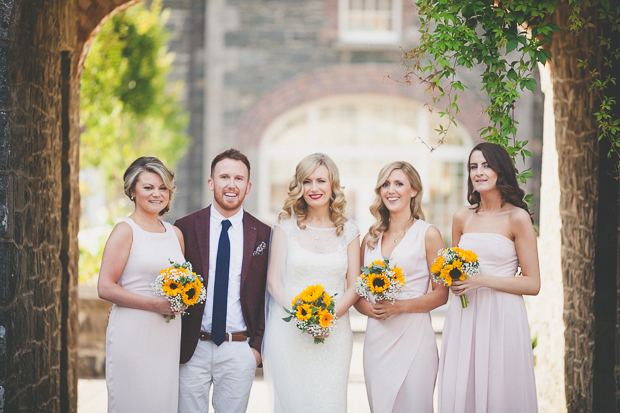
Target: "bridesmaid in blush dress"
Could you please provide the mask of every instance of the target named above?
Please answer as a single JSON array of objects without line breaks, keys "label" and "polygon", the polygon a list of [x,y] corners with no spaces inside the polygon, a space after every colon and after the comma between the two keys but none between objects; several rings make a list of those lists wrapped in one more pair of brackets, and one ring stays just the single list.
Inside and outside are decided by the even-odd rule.
[{"label": "bridesmaid in blush dress", "polygon": [[109,316],[109,322],[106,332],[106,381],[108,392],[108,412],[176,412],[178,407],[178,388],[181,323],[180,314],[167,324],[163,316],[174,314],[167,299],[155,295],[151,286],[161,269],[170,266],[169,259],[182,263],[184,246],[182,234],[179,229],[166,222],[161,221],[158,217],[168,212],[175,187],[173,182],[174,176],[156,157],[142,157],[133,162],[124,174],[125,194],[135,203],[135,210],[130,216],[115,226],[108,240],[103,254],[98,284],[99,297],[114,303]]},{"label": "bridesmaid in blush dress", "polygon": [[433,395],[438,363],[438,353],[429,311],[446,303],[449,289],[433,282],[429,292],[430,274],[429,268],[444,244],[438,229],[422,220],[424,216],[421,209],[422,185],[417,171],[408,162],[394,162],[385,166],[380,172],[375,191],[378,196],[370,209],[377,221],[370,229],[362,244],[362,261],[365,266],[376,260],[382,260],[384,256],[391,258],[393,264],[401,268],[405,274],[405,286],[393,304],[388,301],[377,302],[361,299],[355,304],[358,310],[369,317],[364,344],[364,369],[367,392],[371,411],[376,413],[393,412],[433,412]]},{"label": "bridesmaid in blush dress", "polygon": [[[540,288],[540,279],[535,231],[524,199],[524,193],[518,186],[514,166],[507,152],[499,144],[481,143],[472,150],[469,160],[468,200],[471,206],[461,208],[454,214],[452,244],[476,252],[483,273],[461,282],[454,282],[450,288],[456,294],[450,303],[444,326],[438,383],[439,393],[439,413],[495,413],[537,413],[537,403],[532,351],[528,320],[522,295],[537,295]],[[468,308],[462,308],[459,297],[465,293],[469,301]],[[519,265],[523,276],[515,276]]]}]

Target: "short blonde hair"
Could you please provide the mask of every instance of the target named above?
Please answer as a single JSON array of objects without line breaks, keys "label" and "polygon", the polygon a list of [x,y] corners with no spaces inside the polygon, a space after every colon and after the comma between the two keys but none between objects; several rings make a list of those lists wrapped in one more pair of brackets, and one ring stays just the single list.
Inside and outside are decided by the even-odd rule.
[{"label": "short blonde hair", "polygon": [[393,171],[398,169],[402,171],[407,177],[411,186],[417,193],[414,197],[412,197],[410,203],[411,219],[424,219],[424,215],[421,206],[423,191],[422,183],[419,175],[417,171],[410,163],[403,161],[397,161],[384,166],[379,173],[378,179],[375,188],[376,197],[370,208],[371,214],[375,217],[376,221],[370,228],[366,243],[369,249],[374,249],[382,233],[389,228],[390,220],[390,213],[384,204],[380,192],[382,186],[387,180],[389,176]]},{"label": "short blonde hair", "polygon": [[304,158],[297,165],[295,174],[289,181],[288,195],[284,203],[283,210],[280,214],[280,218],[290,218],[294,215],[297,220],[297,225],[302,229],[307,228],[302,222],[307,216],[307,212],[308,206],[303,197],[303,181],[315,171],[319,166],[323,165],[328,169],[332,193],[330,197],[330,219],[336,226],[337,235],[341,235],[343,230],[344,225],[347,219],[344,215],[346,204],[343,188],[340,184],[338,168],[330,157],[321,153],[315,153]]},{"label": "short blonde hair", "polygon": [[144,172],[151,172],[157,174],[162,180],[169,192],[169,201],[167,206],[158,213],[161,216],[169,212],[176,188],[174,182],[175,176],[173,171],[169,169],[156,157],[140,157],[133,162],[127,169],[124,174],[124,192],[135,205],[135,198],[130,194],[134,191],[139,178],[140,174]]}]

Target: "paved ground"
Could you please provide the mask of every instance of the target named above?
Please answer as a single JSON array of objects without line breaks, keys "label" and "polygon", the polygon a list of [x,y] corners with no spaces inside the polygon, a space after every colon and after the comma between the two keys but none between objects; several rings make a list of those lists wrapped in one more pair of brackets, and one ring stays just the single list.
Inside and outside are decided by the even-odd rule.
[{"label": "paved ground", "polygon": [[[354,332],[354,342],[348,390],[348,411],[352,413],[369,413],[363,373],[362,353],[365,327],[365,318],[359,314],[352,314],[351,319],[352,328]],[[107,413],[107,393],[104,379],[80,379],[78,383],[78,413]],[[269,408],[266,385],[263,380],[261,368],[259,369],[253,384],[247,413],[269,413]],[[444,312],[440,310],[433,314],[433,324],[436,332],[438,347],[440,347],[441,338],[440,331],[443,324]]]}]

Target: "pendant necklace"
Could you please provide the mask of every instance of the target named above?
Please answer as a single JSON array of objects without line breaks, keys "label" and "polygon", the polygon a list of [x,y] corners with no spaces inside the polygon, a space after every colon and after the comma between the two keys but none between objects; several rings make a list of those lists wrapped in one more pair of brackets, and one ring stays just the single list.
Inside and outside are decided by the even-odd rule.
[{"label": "pendant necklace", "polygon": [[398,240],[402,239],[407,232],[413,224],[409,225],[408,225],[400,235],[400,236],[394,239],[394,240],[395,245],[398,241]]}]

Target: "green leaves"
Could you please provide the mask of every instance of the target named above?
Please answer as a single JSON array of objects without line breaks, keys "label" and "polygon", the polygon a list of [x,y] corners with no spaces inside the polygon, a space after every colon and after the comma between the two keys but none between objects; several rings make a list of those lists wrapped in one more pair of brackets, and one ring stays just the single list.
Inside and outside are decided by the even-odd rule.
[{"label": "green leaves", "polygon": [[[80,117],[82,133],[80,139],[80,164],[82,168],[90,166],[96,167],[103,171],[110,208],[114,208],[122,197],[122,174],[129,164],[140,156],[156,156],[171,168],[183,154],[191,141],[185,132],[189,118],[178,101],[179,85],[168,85],[168,77],[173,57],[167,50],[168,33],[164,25],[167,13],[161,9],[161,1],[154,1],[149,8],[143,3],[133,6],[123,13],[117,14],[105,24],[93,43],[85,63],[82,81]],[[88,189],[82,187],[83,197]],[[112,216],[120,215],[113,211]]]},{"label": "green leaves", "polygon": [[[526,89],[533,92],[537,86],[532,74],[539,62],[545,64],[552,57],[544,47],[550,40],[550,35],[560,28],[556,25],[548,22],[550,14],[557,8],[557,0],[519,0],[490,2],[459,0],[446,1],[434,0],[419,0],[422,36],[418,47],[404,54],[408,78],[416,78],[426,85],[433,105],[440,102],[446,106],[438,112],[447,118],[447,126],[438,125],[439,143],[443,143],[451,125],[456,125],[456,116],[459,112],[456,91],[465,88],[456,78],[457,69],[461,67],[471,68],[476,63],[484,68],[482,76],[482,89],[489,96],[489,104],[485,109],[491,123],[479,131],[482,139],[503,145],[515,160],[517,156],[523,159],[532,154],[524,148],[525,144],[516,140],[517,123],[514,119],[515,102],[520,98],[520,92]],[[531,172],[525,171],[518,177],[524,181],[531,177]]]}]

